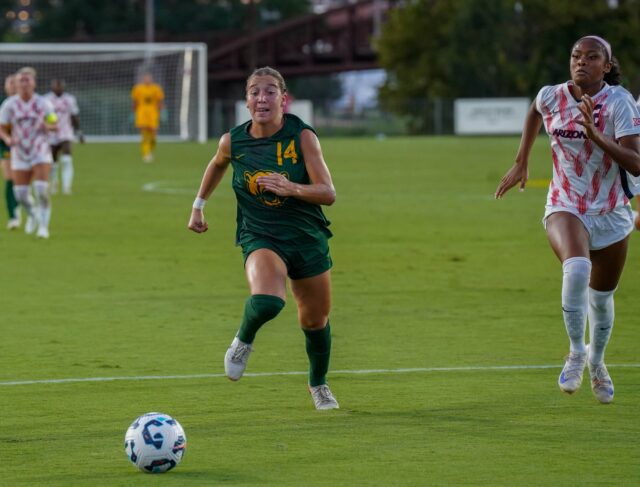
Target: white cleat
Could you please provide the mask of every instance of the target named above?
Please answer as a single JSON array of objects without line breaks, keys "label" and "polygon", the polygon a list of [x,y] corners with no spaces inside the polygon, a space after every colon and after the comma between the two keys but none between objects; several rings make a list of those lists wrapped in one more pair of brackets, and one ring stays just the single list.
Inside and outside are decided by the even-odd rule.
[{"label": "white cleat", "polygon": [[612,403],[614,396],[614,387],[610,376],[604,363],[598,364],[591,364],[589,361],[589,371],[591,379],[591,385],[593,393],[600,403],[607,404]]},{"label": "white cleat", "polygon": [[323,384],[316,387],[309,386],[309,391],[312,397],[316,409],[320,410],[339,409],[339,405],[337,401],[333,395],[327,384]]},{"label": "white cleat", "polygon": [[239,380],[242,376],[246,368],[249,356],[253,349],[250,344],[247,344],[243,342],[236,336],[229,347],[225,355],[224,362],[225,373],[228,378],[233,381]]},{"label": "white cleat", "polygon": [[50,237],[48,229],[44,227],[40,227],[37,232],[36,236],[38,237],[36,238],[47,239]]},{"label": "white cleat", "polygon": [[570,352],[566,358],[566,362],[558,380],[558,384],[561,390],[566,393],[571,394],[575,392],[580,388],[582,381],[584,369],[587,361],[587,352],[582,353]]},{"label": "white cleat", "polygon": [[28,216],[26,220],[25,227],[24,229],[26,234],[33,234],[36,230],[37,225],[37,221],[35,217],[33,216]]},{"label": "white cleat", "polygon": [[20,226],[20,219],[16,218],[12,218],[14,219],[10,219],[7,224],[7,229],[10,230],[14,230],[19,228]]},{"label": "white cleat", "polygon": [[149,153],[143,157],[143,162],[148,163],[154,162],[153,161],[154,157],[152,153]]}]

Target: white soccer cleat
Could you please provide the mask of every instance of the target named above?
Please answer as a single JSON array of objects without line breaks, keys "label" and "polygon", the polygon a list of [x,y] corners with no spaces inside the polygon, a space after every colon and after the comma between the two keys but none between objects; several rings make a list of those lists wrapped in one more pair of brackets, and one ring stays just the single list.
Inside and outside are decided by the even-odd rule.
[{"label": "white soccer cleat", "polygon": [[36,238],[47,239],[50,237],[48,229],[44,227],[40,227],[37,232],[36,236],[38,237]]},{"label": "white soccer cleat", "polygon": [[12,218],[14,219],[10,219],[7,224],[7,229],[10,230],[14,230],[19,228],[20,226],[20,219],[16,218]]},{"label": "white soccer cleat", "polygon": [[312,397],[316,409],[320,410],[339,409],[339,405],[337,401],[333,395],[327,384],[323,384],[316,387],[309,386],[309,391]]},{"label": "white soccer cleat", "polygon": [[600,403],[607,404],[612,403],[614,396],[614,387],[610,376],[604,363],[598,364],[591,364],[589,361],[589,371],[591,379],[591,385],[593,393]]},{"label": "white soccer cleat", "polygon": [[37,221],[35,217],[31,215],[27,217],[25,225],[25,233],[28,234],[32,234],[35,232],[37,225]]},{"label": "white soccer cleat", "polygon": [[239,380],[242,376],[246,368],[249,356],[252,350],[251,345],[243,342],[236,336],[229,347],[225,355],[224,362],[225,373],[228,378],[233,381]]},{"label": "white soccer cleat", "polygon": [[558,384],[561,390],[566,393],[571,394],[577,391],[580,387],[582,382],[584,369],[587,361],[587,352],[582,353],[570,352],[566,358],[566,362],[558,380]]},{"label": "white soccer cleat", "polygon": [[154,162],[153,161],[154,157],[152,153],[149,153],[143,157],[143,162],[148,163]]}]

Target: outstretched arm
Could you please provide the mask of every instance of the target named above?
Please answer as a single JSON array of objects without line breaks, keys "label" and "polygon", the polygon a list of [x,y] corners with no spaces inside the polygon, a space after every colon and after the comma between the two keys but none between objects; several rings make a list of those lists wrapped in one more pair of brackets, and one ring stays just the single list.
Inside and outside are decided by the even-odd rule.
[{"label": "outstretched arm", "polygon": [[319,140],[311,130],[306,129],[301,132],[301,148],[310,180],[310,184],[300,184],[292,182],[280,174],[272,174],[260,177],[256,180],[260,186],[279,196],[290,196],[313,204],[324,205],[332,205],[337,197],[329,170],[324,160]]},{"label": "outstretched arm", "polygon": [[542,115],[537,111],[535,100],[528,111],[515,163],[501,180],[499,185],[495,193],[495,198],[499,199],[510,189],[519,183],[520,185],[520,192],[524,190],[528,177],[528,161],[531,150],[542,125]]},{"label": "outstretched arm", "polygon": [[193,206],[188,228],[198,233],[202,233],[208,230],[208,225],[204,218],[203,209],[206,201],[218,185],[225,173],[230,162],[231,147],[230,134],[226,133],[221,138],[216,153],[209,163],[204,173],[198,193]]}]

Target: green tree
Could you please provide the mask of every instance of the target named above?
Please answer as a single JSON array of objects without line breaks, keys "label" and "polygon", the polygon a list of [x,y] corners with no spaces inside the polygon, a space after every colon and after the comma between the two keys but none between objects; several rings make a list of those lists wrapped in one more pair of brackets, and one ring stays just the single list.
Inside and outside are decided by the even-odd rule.
[{"label": "green tree", "polygon": [[380,92],[381,101],[390,109],[407,117],[410,127],[417,131],[424,130],[430,118],[428,101],[438,98],[518,96],[534,97],[542,85],[559,83],[567,79],[570,47],[579,37],[590,34],[601,35],[609,40],[625,74],[626,86],[636,93],[640,88],[640,50],[632,37],[640,30],[640,0],[620,0],[616,9],[605,0],[578,2],[546,0],[417,0],[391,12],[377,45],[381,65],[388,71],[388,79]]},{"label": "green tree", "polygon": [[[241,30],[249,28],[261,28],[297,15],[309,12],[310,4],[308,0],[262,0],[251,6],[243,3],[239,0],[155,0],[155,26],[157,31],[172,34],[195,32],[206,32],[228,30]],[[138,32],[145,31],[145,0],[111,0],[107,2],[89,2],[85,0],[60,0],[37,3],[40,19],[32,31],[31,40],[44,40],[67,39],[80,30],[89,37],[97,35]],[[250,22],[248,16],[255,13],[255,20]]]}]

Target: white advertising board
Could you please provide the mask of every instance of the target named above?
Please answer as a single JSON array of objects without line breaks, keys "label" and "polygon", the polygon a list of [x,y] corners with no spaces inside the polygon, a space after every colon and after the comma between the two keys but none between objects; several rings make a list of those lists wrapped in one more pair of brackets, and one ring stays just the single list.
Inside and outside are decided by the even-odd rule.
[{"label": "white advertising board", "polygon": [[516,134],[521,133],[531,101],[526,98],[502,98],[488,99],[457,99],[454,103],[455,134],[460,135],[495,134]]},{"label": "white advertising board", "polygon": [[[313,103],[309,100],[294,100],[289,104],[288,113],[292,113],[302,119],[306,123],[313,126]],[[236,125],[242,124],[250,119],[250,114],[246,106],[246,101],[237,101],[235,107]]]}]

